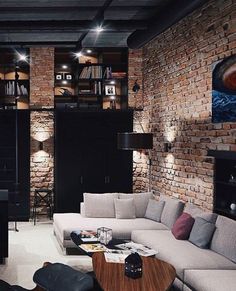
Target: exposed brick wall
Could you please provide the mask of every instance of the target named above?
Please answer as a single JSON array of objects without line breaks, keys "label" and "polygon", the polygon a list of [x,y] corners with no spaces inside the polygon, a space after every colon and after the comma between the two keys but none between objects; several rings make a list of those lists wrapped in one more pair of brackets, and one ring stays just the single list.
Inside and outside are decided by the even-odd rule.
[{"label": "exposed brick wall", "polygon": [[[154,148],[152,152],[152,187],[155,192],[176,196],[186,201],[191,199],[196,204],[206,209],[212,209],[213,203],[213,175],[214,159],[207,156],[207,151],[211,149],[224,150],[236,150],[236,123],[225,123],[211,124],[212,108],[212,69],[213,63],[230,55],[236,53],[236,4],[234,0],[217,1],[209,1],[204,7],[196,11],[157,37],[145,46],[143,52],[143,75],[144,97],[145,102],[144,113],[151,117],[149,126],[154,134]],[[168,140],[172,142],[172,148],[170,153],[165,153],[163,142]]]},{"label": "exposed brick wall", "polygon": [[34,47],[30,49],[30,106],[47,107],[54,107],[54,47]]},{"label": "exposed brick wall", "polygon": [[[31,198],[34,193],[34,188],[52,188],[54,181],[54,139],[53,141],[54,133],[54,116],[53,112],[47,111],[31,111],[31,162],[30,166],[31,176]],[[54,48],[42,47],[30,49],[31,66],[30,73],[30,105],[32,109],[35,106],[41,108],[54,108]],[[39,141],[43,141],[44,151],[39,151]]]}]

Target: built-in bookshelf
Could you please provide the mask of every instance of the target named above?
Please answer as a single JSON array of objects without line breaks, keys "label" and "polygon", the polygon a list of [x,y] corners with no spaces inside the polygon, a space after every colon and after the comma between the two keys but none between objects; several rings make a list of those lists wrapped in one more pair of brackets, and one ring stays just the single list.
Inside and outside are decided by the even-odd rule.
[{"label": "built-in bookshelf", "polygon": [[128,63],[127,49],[83,49],[81,57],[77,57],[67,50],[57,49],[55,53],[55,107],[67,107],[71,108],[75,107],[81,109],[93,108],[96,109],[126,109],[128,102],[128,90],[127,81]]},{"label": "built-in bookshelf", "polygon": [[29,66],[28,62],[20,60],[17,51],[9,49],[5,49],[0,51],[0,109],[12,109],[16,108],[16,104],[18,109],[27,109],[29,102]]}]

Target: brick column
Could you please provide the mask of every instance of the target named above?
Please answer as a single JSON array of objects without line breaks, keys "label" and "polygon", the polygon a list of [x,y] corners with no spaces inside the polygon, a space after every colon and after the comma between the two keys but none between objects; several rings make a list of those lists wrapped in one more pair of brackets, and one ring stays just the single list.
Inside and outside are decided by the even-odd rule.
[{"label": "brick column", "polygon": [[[34,188],[52,188],[54,181],[54,112],[49,110],[54,108],[54,48],[50,47],[39,47],[35,48],[30,48],[30,105],[31,109],[36,107],[36,111],[31,111],[31,186],[31,197],[34,193]],[[39,151],[39,142],[43,141],[43,151]]]}]

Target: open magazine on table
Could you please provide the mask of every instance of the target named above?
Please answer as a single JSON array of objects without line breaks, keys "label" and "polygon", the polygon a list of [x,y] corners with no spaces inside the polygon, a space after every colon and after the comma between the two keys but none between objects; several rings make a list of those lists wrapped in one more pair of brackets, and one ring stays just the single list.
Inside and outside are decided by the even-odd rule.
[{"label": "open magazine on table", "polygon": [[107,249],[104,253],[105,258],[106,262],[111,263],[124,263],[126,258],[132,252],[125,250],[109,249]]},{"label": "open magazine on table", "polygon": [[140,256],[146,256],[144,257],[151,256],[152,256],[158,253],[157,251],[141,244],[136,243],[132,242],[127,242],[129,243],[125,243],[116,245],[117,248],[124,250],[129,251],[133,253],[133,252],[137,252]]},{"label": "open magazine on table", "polygon": [[85,243],[87,244],[83,244],[79,245],[80,248],[89,253],[98,252],[103,252],[107,250],[107,248],[103,245],[99,243]]}]

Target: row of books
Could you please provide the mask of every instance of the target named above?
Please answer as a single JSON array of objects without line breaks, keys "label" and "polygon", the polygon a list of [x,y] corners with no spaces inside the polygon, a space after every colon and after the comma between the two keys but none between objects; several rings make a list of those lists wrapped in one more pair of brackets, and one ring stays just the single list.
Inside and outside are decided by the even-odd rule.
[{"label": "row of books", "polygon": [[102,66],[87,66],[89,67],[84,67],[80,74],[79,78],[82,79],[86,79],[95,78],[97,79],[102,78]]},{"label": "row of books", "polygon": [[[5,94],[7,95],[14,96],[15,94],[15,82],[13,81],[9,81],[5,86]],[[28,91],[26,87],[22,84],[23,85],[19,85],[19,83],[17,83],[17,95],[23,96],[21,95],[28,96]]]}]

